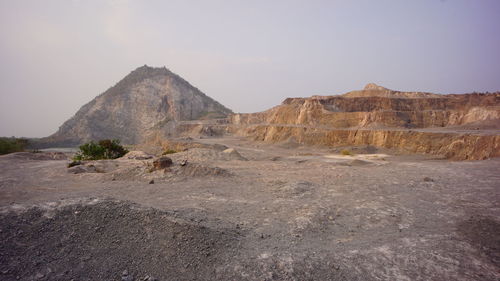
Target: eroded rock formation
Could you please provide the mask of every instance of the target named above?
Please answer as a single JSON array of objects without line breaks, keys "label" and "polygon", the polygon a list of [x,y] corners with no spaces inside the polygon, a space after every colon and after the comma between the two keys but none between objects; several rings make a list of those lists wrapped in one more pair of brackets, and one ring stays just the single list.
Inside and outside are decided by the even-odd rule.
[{"label": "eroded rock formation", "polygon": [[337,146],[350,145],[373,145],[381,147],[400,149],[404,151],[442,155],[454,159],[483,159],[500,155],[500,93],[451,95],[439,95],[430,93],[393,91],[375,84],[368,84],[364,90],[350,92],[343,95],[331,96],[315,96],[308,98],[288,98],[282,104],[264,112],[249,114],[236,114],[231,116],[232,131],[238,134],[252,137],[257,140],[279,142],[292,138],[301,143]]}]

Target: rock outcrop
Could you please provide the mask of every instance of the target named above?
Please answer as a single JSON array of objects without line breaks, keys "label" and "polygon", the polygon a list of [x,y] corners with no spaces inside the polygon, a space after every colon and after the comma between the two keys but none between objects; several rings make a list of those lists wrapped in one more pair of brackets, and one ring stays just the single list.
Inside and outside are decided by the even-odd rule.
[{"label": "rock outcrop", "polygon": [[349,145],[372,145],[388,148],[395,148],[405,151],[441,155],[454,159],[482,159],[500,156],[500,93],[449,95],[441,95],[429,93],[393,91],[375,84],[368,84],[364,90],[350,92],[343,95],[331,96],[315,96],[308,98],[288,98],[282,104],[264,112],[249,114],[235,114],[230,117],[231,129],[234,133],[251,137],[257,140],[279,142],[293,138],[301,143],[336,146]]},{"label": "rock outcrop", "polygon": [[73,145],[92,140],[116,138],[127,144],[139,143],[152,134],[158,134],[165,136],[176,133],[178,125],[185,121],[224,118],[233,112],[206,95],[182,78],[165,68],[155,68],[144,66],[133,71],[114,86],[85,105],[70,119],[63,124],[55,134],[43,140],[47,143]]},{"label": "rock outcrop", "polygon": [[482,122],[490,125],[491,121],[500,120],[500,93],[486,94],[440,95],[423,93],[399,92],[388,90],[382,87],[378,90],[374,90],[367,86],[369,90],[356,91],[336,96],[314,96],[310,98],[288,98],[281,105],[264,112],[249,114],[236,114],[231,116],[232,123],[245,125],[262,123],[271,124],[305,125],[312,126],[324,126],[332,128],[418,128],[458,126]]}]

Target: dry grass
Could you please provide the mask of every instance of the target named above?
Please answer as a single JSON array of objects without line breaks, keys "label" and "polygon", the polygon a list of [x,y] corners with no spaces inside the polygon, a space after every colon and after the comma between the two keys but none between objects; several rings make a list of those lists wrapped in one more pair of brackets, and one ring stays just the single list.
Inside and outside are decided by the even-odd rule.
[{"label": "dry grass", "polygon": [[345,149],[341,151],[341,155],[349,156],[353,156],[354,154],[349,150]]}]

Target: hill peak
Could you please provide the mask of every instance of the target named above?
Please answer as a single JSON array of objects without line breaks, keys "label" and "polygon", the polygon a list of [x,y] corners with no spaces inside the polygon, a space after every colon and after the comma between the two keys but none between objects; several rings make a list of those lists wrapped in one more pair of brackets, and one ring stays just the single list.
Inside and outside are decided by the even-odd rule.
[{"label": "hill peak", "polygon": [[146,76],[165,75],[171,75],[174,73],[167,69],[165,66],[161,67],[152,67],[145,64],[145,65],[138,67],[132,71],[131,71],[129,75],[142,76]]},{"label": "hill peak", "polygon": [[364,90],[375,90],[386,91],[390,91],[390,90],[382,86],[380,86],[374,83],[368,83],[364,88]]}]

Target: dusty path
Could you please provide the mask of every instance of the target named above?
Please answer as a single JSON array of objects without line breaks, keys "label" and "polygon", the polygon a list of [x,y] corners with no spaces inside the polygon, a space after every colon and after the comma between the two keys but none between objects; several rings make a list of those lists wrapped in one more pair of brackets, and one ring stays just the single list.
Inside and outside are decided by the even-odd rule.
[{"label": "dusty path", "polygon": [[[61,276],[79,280],[111,279],[120,280],[122,271],[126,269],[136,277],[153,275],[160,280],[499,280],[500,276],[500,159],[481,161],[453,162],[416,156],[365,155],[341,156],[325,148],[281,146],[250,142],[234,138],[199,140],[209,144],[219,143],[235,149],[249,161],[235,160],[197,159],[201,163],[229,171],[229,176],[166,177],[149,184],[147,179],[111,180],[109,175],[100,173],[66,174],[66,161],[40,161],[17,159],[7,156],[0,157],[0,205],[2,209],[2,238],[17,245],[24,243],[38,245],[45,260],[36,265],[20,266],[29,255],[12,256],[10,244],[2,243],[2,250],[10,254],[0,256],[2,280],[30,280],[38,275],[41,280],[61,280]],[[111,215],[116,209],[137,223],[131,225],[123,220],[123,230],[116,226],[95,234],[97,239],[106,240],[110,233],[117,233],[124,242],[139,236],[141,248],[152,249],[161,242],[171,251],[168,262],[148,255],[162,256],[161,252],[151,250],[133,257],[150,261],[148,265],[126,258],[131,251],[105,251],[89,250],[92,255],[85,260],[75,259],[68,261],[67,268],[77,265],[83,269],[66,272],[53,264],[64,256],[43,255],[51,247],[40,247],[35,237],[17,234],[22,221],[44,217],[31,209],[26,216],[21,210],[37,205],[52,210],[64,210],[55,215],[71,230],[80,230],[85,224],[63,212],[80,208],[96,217]],[[161,236],[162,231],[174,228],[195,238],[196,243],[173,243],[173,236]],[[217,257],[203,259],[195,245],[209,243],[208,251]],[[79,249],[77,244],[87,245],[93,235],[89,234],[67,242]],[[85,208],[87,203],[73,203],[83,198],[97,198],[91,207]],[[65,234],[51,224],[44,224],[48,233]],[[102,270],[95,261],[116,260]],[[114,225],[107,221],[88,220],[89,225]],[[22,233],[39,230],[37,223],[31,223]],[[185,252],[197,260],[179,257],[178,252]],[[146,236],[147,229],[155,229],[153,236]],[[124,235],[124,229],[131,229],[131,235]],[[181,225],[169,227],[173,220]],[[107,247],[105,242],[94,247]],[[183,153],[171,158],[183,158]],[[183,270],[173,269],[186,266]]]}]

